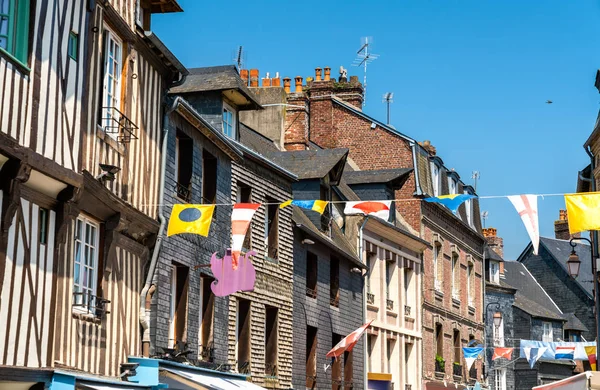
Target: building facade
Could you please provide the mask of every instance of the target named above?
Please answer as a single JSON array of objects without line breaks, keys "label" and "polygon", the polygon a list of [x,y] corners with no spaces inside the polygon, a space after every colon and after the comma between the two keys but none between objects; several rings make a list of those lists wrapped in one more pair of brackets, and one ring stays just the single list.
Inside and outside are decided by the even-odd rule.
[{"label": "building facade", "polygon": [[[160,175],[160,142],[163,101],[167,88],[188,72],[150,31],[150,13],[182,11],[176,1],[167,0],[151,5],[144,2],[129,2],[120,6],[111,2],[36,2],[17,0],[8,3],[8,16],[13,27],[0,46],[0,68],[3,94],[0,141],[2,194],[0,253],[1,313],[11,323],[2,329],[2,381],[24,381],[30,383],[62,383],[70,389],[80,380],[79,373],[114,378],[126,372],[127,357],[142,355],[142,333],[140,329],[140,294],[144,287],[145,271],[159,226],[156,217],[158,186]],[[43,374],[30,370],[20,373],[18,367],[45,369]]]}]

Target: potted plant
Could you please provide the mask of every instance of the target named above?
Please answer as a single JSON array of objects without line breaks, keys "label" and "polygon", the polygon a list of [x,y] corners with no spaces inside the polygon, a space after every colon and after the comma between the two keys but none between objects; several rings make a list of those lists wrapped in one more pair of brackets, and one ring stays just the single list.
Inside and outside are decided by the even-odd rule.
[{"label": "potted plant", "polygon": [[435,363],[436,361],[436,371],[439,372],[445,372],[445,359],[441,356],[436,354]]}]

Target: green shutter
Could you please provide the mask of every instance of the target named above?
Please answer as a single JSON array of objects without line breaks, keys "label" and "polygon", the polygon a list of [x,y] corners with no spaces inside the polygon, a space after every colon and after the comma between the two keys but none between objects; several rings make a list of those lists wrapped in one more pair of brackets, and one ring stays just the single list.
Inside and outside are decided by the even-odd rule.
[{"label": "green shutter", "polygon": [[15,26],[14,30],[15,34],[14,39],[14,45],[12,52],[15,57],[24,64],[27,64],[28,58],[29,28],[30,0],[12,0],[16,2],[16,12],[14,15]]}]

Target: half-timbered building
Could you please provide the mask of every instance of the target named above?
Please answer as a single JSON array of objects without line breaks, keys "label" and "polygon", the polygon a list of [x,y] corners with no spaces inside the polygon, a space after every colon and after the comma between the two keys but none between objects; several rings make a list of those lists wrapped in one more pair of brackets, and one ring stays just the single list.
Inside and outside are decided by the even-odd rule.
[{"label": "half-timbered building", "polygon": [[102,2],[77,0],[1,0],[0,5],[0,31],[0,266],[0,315],[8,322],[0,328],[0,383],[8,382],[9,388],[46,385],[51,382],[73,387],[85,372],[88,382],[101,375],[110,383],[118,377],[126,378],[133,373],[126,364],[128,356],[142,356],[142,331],[146,324],[140,309],[140,295],[144,289],[153,246],[160,227],[156,219],[161,175],[161,154],[163,98],[167,89],[182,79],[187,71],[150,30],[151,13],[182,11],[175,0],[111,0]]}]

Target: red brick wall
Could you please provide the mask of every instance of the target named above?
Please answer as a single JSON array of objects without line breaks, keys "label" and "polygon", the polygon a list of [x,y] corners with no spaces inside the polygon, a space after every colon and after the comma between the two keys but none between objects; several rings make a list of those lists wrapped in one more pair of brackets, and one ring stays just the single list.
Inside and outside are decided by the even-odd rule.
[{"label": "red brick wall", "polygon": [[287,101],[288,107],[286,108],[284,128],[284,146],[286,150],[305,150],[308,146],[308,107],[306,97],[303,93],[288,94]]}]

